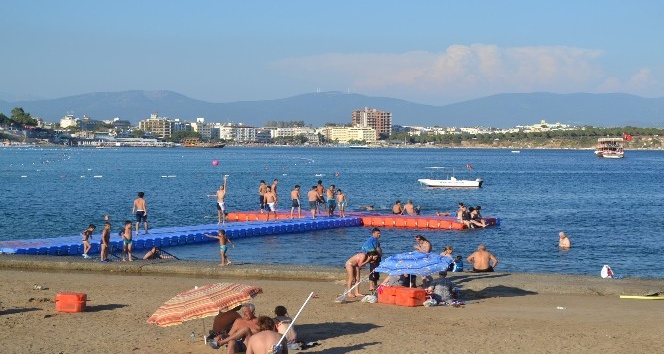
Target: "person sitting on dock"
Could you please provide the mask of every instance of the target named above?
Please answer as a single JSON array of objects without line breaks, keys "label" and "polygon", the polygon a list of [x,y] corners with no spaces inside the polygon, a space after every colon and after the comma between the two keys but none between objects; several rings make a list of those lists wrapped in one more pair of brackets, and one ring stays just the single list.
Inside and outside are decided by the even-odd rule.
[{"label": "person sitting on dock", "polygon": [[475,208],[471,207],[470,209],[469,207],[470,217],[470,225],[473,227],[477,227],[486,228],[487,225],[485,220],[480,216],[479,211]]},{"label": "person sitting on dock", "polygon": [[143,260],[154,259],[174,259],[176,258],[172,255],[166,252],[161,250],[160,247],[155,246],[149,251],[144,255]]},{"label": "person sitting on dock", "polygon": [[392,208],[392,213],[398,215],[402,215],[404,211],[402,206],[400,200],[396,200],[396,201]]},{"label": "person sitting on dock", "polygon": [[460,220],[467,228],[471,228],[472,226],[471,219],[471,215],[469,211],[466,207],[462,205],[460,208],[461,210],[460,216]]},{"label": "person sitting on dock", "polygon": [[458,221],[462,221],[463,219],[463,212],[465,211],[465,207],[463,203],[461,202],[458,203],[457,215],[457,219]]},{"label": "person sitting on dock", "polygon": [[416,215],[417,213],[412,201],[413,200],[408,200],[408,202],[404,205],[403,210],[404,213],[408,215]]}]

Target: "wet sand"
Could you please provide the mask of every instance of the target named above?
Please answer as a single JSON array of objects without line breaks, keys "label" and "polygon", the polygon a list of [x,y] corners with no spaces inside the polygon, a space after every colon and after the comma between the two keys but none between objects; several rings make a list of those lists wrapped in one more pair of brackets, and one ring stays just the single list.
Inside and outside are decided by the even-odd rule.
[{"label": "wet sand", "polygon": [[[660,337],[664,334],[664,300],[621,300],[618,295],[642,295],[653,292],[664,292],[664,279],[604,279],[584,276],[500,273],[488,274],[452,273],[450,278],[461,287],[466,306],[457,308],[439,306],[430,308],[361,303],[358,298],[340,305],[333,301],[343,290],[344,272],[342,268],[237,264],[222,268],[211,262],[173,261],[147,261],[102,263],[71,257],[24,256],[0,255],[1,288],[0,341],[4,353],[73,353],[94,352],[171,353],[223,353],[204,346],[202,336],[211,327],[211,318],[187,322],[182,325],[163,328],[145,323],[147,318],[163,303],[178,293],[194,287],[216,282],[238,282],[262,287],[264,292],[254,299],[258,315],[271,315],[275,305],[285,305],[293,316],[310,293],[314,292],[319,296],[309,302],[296,323],[300,339],[321,343],[301,353],[441,353],[652,353],[661,351]],[[88,295],[87,311],[82,313],[57,313],[53,301],[57,292],[82,292]],[[197,334],[195,342],[189,341],[192,330]],[[34,290],[34,284],[43,286],[46,290]],[[365,282],[360,288],[365,292],[368,286]]]}]

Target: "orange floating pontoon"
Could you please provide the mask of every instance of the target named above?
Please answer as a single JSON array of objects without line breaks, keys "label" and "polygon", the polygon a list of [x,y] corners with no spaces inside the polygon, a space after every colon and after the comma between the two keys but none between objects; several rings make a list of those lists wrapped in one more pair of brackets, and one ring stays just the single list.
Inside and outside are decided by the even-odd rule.
[{"label": "orange floating pontoon", "polygon": [[[384,227],[434,229],[461,230],[467,228],[463,223],[454,218],[448,217],[441,217],[430,215],[418,215],[414,216],[400,215],[388,215],[372,214],[351,212],[346,215],[360,218],[364,227]],[[227,214],[227,221],[266,221],[268,216],[266,211],[264,214],[257,211],[250,211],[246,212],[233,212]],[[488,226],[500,225],[498,219],[494,218],[483,218]],[[277,214],[277,219],[290,219],[290,212],[285,211]],[[303,218],[310,218],[309,214],[302,213]],[[270,220],[274,220],[274,215],[270,214]],[[328,218],[328,215],[321,215],[322,218]]]}]

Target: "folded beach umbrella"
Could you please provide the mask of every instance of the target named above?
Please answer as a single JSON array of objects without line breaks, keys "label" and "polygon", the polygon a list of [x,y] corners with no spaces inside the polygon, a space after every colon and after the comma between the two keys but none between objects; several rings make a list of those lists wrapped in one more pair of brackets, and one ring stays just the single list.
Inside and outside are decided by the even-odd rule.
[{"label": "folded beach umbrella", "polygon": [[217,283],[186,291],[177,295],[163,304],[146,322],[163,327],[180,324],[185,321],[216,315],[220,311],[224,312],[250,301],[258,294],[263,292],[261,288],[242,284],[228,283]]},{"label": "folded beach umbrella", "polygon": [[453,261],[451,257],[439,255],[434,253],[426,253],[416,251],[403,253],[393,255],[382,260],[378,267],[374,268],[376,272],[386,273],[390,275],[412,274],[413,275],[425,276],[442,271],[445,271]]}]

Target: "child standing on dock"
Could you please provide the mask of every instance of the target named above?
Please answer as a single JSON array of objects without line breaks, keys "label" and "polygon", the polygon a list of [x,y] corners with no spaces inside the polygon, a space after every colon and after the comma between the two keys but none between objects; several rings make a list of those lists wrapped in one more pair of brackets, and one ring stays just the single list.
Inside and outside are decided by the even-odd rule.
[{"label": "child standing on dock", "polygon": [[336,199],[338,207],[339,207],[340,217],[344,218],[345,216],[345,208],[347,204],[347,199],[345,193],[343,193],[341,189],[337,189]]},{"label": "child standing on dock", "polygon": [[204,234],[204,236],[211,238],[215,238],[219,240],[219,245],[221,261],[220,265],[223,266],[231,264],[230,258],[226,256],[227,248],[227,243],[231,244],[233,248],[235,247],[234,243],[227,237],[224,230],[219,230],[217,236],[209,234]]},{"label": "child standing on dock", "polygon": [[88,254],[91,248],[91,246],[89,242],[90,237],[91,238],[92,234],[96,228],[95,224],[90,224],[82,233],[83,252],[82,257],[86,259],[90,258]]},{"label": "child standing on dock", "polygon": [[129,261],[133,261],[132,252],[132,242],[133,244],[132,235],[132,221],[126,219],[125,223],[124,232],[121,234],[123,241],[122,261],[125,261],[125,255],[128,254]]}]

